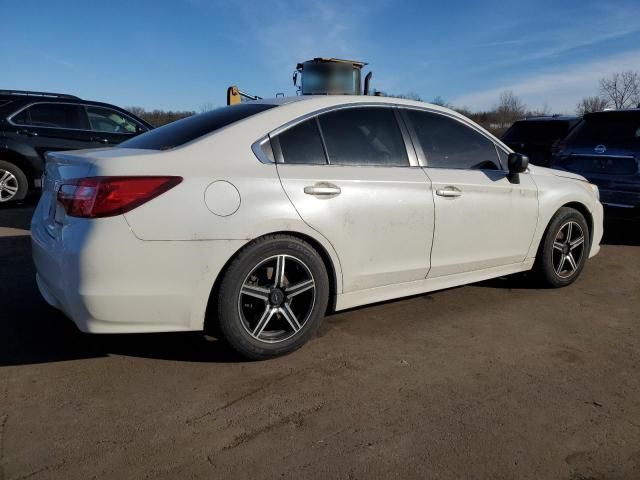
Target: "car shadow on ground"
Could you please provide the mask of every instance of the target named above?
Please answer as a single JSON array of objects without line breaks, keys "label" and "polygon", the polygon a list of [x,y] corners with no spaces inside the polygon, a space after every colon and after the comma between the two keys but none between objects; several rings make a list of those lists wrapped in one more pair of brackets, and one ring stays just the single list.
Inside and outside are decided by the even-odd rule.
[{"label": "car shadow on ground", "polygon": [[[224,343],[200,333],[137,334],[121,335],[90,335],[81,333],[65,315],[46,304],[38,292],[35,280],[35,271],[31,260],[30,239],[24,235],[0,236],[0,300],[0,366],[33,364],[118,355],[188,362],[214,362],[219,363],[240,362],[244,361]],[[640,224],[626,220],[607,220],[603,245],[615,245],[640,246]],[[34,206],[25,205],[0,211],[0,229],[27,229]],[[522,274],[476,283],[478,287],[512,289],[535,289],[540,288],[531,275]]]},{"label": "car shadow on ground", "polygon": [[[634,217],[632,218],[623,218],[610,216],[605,216],[604,227],[604,234],[600,245],[636,246],[640,246],[640,221]],[[539,289],[546,288],[540,284],[535,275],[528,272],[525,273],[502,277],[477,283],[476,286],[491,288],[518,289]]]},{"label": "car shadow on ground", "polygon": [[[215,362],[219,363],[242,362],[241,358],[224,343],[198,332],[154,334],[112,335],[92,335],[81,333],[64,314],[50,306],[42,299],[35,282],[35,271],[31,258],[30,237],[22,235],[0,237],[0,366],[35,364],[118,355],[191,362]],[[0,228],[23,228],[24,221],[19,220],[19,212],[11,212],[11,216],[3,215],[0,219]]]}]

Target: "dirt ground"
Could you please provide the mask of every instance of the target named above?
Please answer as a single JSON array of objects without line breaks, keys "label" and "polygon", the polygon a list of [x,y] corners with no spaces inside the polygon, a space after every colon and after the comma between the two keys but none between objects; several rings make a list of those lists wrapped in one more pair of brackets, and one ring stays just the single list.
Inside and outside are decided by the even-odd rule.
[{"label": "dirt ground", "polygon": [[640,479],[640,227],[626,223],[608,224],[605,244],[574,285],[562,290],[537,289],[526,278],[502,279],[348,311],[327,317],[318,338],[299,351],[284,358],[258,363],[243,362],[217,341],[195,334],[92,336],[81,334],[63,315],[47,306],[37,293],[27,232],[32,206],[0,209],[0,480],[29,479],[319,478],[370,479],[377,478],[482,479]]}]

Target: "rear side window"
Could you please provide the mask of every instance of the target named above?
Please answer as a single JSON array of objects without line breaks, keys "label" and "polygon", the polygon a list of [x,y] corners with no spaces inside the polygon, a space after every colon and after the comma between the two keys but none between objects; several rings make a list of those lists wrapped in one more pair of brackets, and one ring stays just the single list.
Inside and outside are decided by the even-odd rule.
[{"label": "rear side window", "polygon": [[488,138],[464,124],[446,116],[432,113],[413,110],[407,110],[408,115],[426,159],[428,168],[500,170],[500,166],[495,145]]},{"label": "rear side window", "polygon": [[247,103],[219,108],[211,111],[179,120],[145,133],[122,143],[118,146],[125,148],[160,150],[166,150],[180,146],[238,121],[274,107],[276,105]]},{"label": "rear side window", "polygon": [[319,116],[319,120],[326,147],[329,164],[348,165],[409,166],[409,161],[401,132],[397,123],[394,111],[390,108],[348,108],[327,113]]},{"label": "rear side window", "polygon": [[76,129],[89,130],[89,122],[84,107],[80,105],[76,105],[59,103],[40,103],[31,106],[20,112],[11,118],[12,122],[18,125],[67,129]]},{"label": "rear side window", "polygon": [[281,150],[284,163],[297,164],[325,164],[327,163],[316,119],[312,118],[293,127],[278,135]]}]

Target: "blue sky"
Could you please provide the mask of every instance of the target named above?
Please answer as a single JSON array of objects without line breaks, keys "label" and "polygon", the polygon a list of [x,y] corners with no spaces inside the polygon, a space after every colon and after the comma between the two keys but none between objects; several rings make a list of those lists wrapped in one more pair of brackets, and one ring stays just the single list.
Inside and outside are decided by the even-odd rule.
[{"label": "blue sky", "polygon": [[553,112],[572,112],[582,96],[596,94],[598,78],[611,72],[630,69],[640,70],[640,4],[639,0],[471,1],[384,1],[306,0],[249,1],[187,0],[33,1],[1,0],[2,32],[0,39],[0,88],[59,91],[125,106],[136,105],[151,108],[199,110],[205,104],[224,105],[227,85],[238,84],[242,89],[266,97],[279,92],[294,94],[291,77],[296,62],[317,56],[331,56],[366,60],[374,74],[373,86],[381,90],[398,93],[416,93],[426,100],[439,96],[456,105],[478,110],[492,107],[502,90],[513,90],[530,108],[541,108],[546,104]]}]

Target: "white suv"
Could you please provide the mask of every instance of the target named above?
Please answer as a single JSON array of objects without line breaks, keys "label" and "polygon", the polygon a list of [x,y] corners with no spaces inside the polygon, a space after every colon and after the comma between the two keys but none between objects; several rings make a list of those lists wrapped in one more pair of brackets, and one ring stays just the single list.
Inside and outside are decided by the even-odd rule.
[{"label": "white suv", "polygon": [[474,123],[450,110],[419,102],[389,98],[357,96],[314,96],[266,100],[227,107],[175,122],[132,139],[115,148],[49,154],[43,192],[32,222],[33,251],[39,288],[48,303],[64,311],[84,332],[109,333],[204,330],[215,323],[226,340],[246,357],[260,359],[288,353],[313,336],[326,312],[441,289],[536,268],[545,283],[558,287],[574,282],[589,257],[597,254],[602,234],[602,211],[597,188],[578,175],[533,166]]}]

